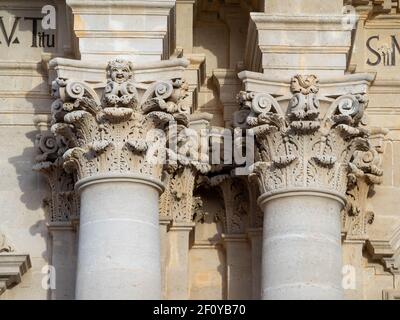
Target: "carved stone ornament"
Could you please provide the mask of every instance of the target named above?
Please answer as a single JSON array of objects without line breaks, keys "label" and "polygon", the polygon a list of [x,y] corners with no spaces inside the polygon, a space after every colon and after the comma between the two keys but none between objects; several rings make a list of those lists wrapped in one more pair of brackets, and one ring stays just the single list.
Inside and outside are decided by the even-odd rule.
[{"label": "carved stone ornament", "polygon": [[358,240],[364,240],[368,239],[367,226],[373,223],[374,219],[374,215],[373,208],[367,202],[368,198],[372,196],[374,185],[381,183],[383,174],[382,166],[383,140],[388,130],[380,128],[371,128],[371,133],[370,138],[373,147],[366,151],[356,151],[351,162],[349,164],[350,168],[348,176],[348,188],[346,194],[346,205],[342,214],[342,228],[347,239]]},{"label": "carved stone ornament", "polygon": [[[92,88],[88,83],[76,81],[72,79],[57,79],[53,84],[53,95],[56,99],[52,106],[52,115],[53,119],[52,130],[58,138],[62,136],[67,147],[62,156],[63,160],[63,165],[67,172],[76,172],[77,180],[98,174],[111,173],[143,174],[157,179],[161,179],[164,167],[168,163],[169,152],[165,133],[172,124],[179,129],[187,127],[189,108],[186,99],[188,95],[188,85],[181,79],[175,79],[145,83],[137,83],[133,81],[134,70],[131,62],[119,59],[108,62],[107,71],[107,83],[104,90]],[[179,163],[181,159],[179,157],[175,160]],[[97,92],[102,91],[101,96]]]},{"label": "carved stone ornament", "polygon": [[0,231],[0,296],[8,289],[13,287],[21,282],[23,274],[25,274],[30,267],[31,269],[31,263],[29,255],[16,253],[15,249],[6,236]]},{"label": "carved stone ornament", "polygon": [[44,200],[44,204],[47,208],[48,212],[48,222],[70,222],[75,219],[78,219],[79,213],[79,198],[74,191],[75,179],[73,174],[66,172],[63,167],[62,155],[66,152],[67,148],[63,137],[54,135],[54,133],[48,131],[39,133],[36,137],[36,154],[34,170],[40,172],[45,176],[50,188],[50,197]]},{"label": "carved stone ornament", "polygon": [[216,219],[221,222],[225,234],[243,234],[249,225],[249,219],[250,197],[247,184],[247,181],[240,177],[236,177],[230,174],[222,174],[211,177],[202,177],[201,185],[218,188],[219,193],[224,206],[224,210],[217,213]]},{"label": "carved stone ornament", "polygon": [[195,199],[193,195],[195,187],[196,180],[199,175],[207,173],[211,167],[208,163],[208,159],[206,154],[202,154],[202,150],[198,133],[191,129],[185,128],[181,128],[175,131],[177,134],[169,139],[168,150],[168,166],[166,172],[164,183],[167,188],[160,198],[160,216],[170,218],[175,222],[193,222],[193,212],[195,205]]},{"label": "carved stone ornament", "polygon": [[14,248],[13,247],[9,242],[9,241],[5,235],[0,232],[0,253],[3,253],[8,252],[6,253],[14,252]]},{"label": "carved stone ornament", "polygon": [[241,92],[238,98],[241,105],[241,113],[246,115],[237,126],[253,129],[256,137],[256,159],[251,177],[258,179],[261,194],[268,194],[283,190],[304,189],[324,190],[344,197],[347,189],[347,181],[351,173],[353,157],[360,151],[367,152],[372,149],[368,139],[369,132],[362,124],[362,118],[369,99],[363,94],[348,94],[336,97],[324,97],[325,101],[332,101],[323,113],[320,108],[318,78],[312,75],[308,76],[297,75],[293,78],[291,84],[292,97],[288,104],[287,112],[285,114],[279,102],[272,96],[267,93]]}]

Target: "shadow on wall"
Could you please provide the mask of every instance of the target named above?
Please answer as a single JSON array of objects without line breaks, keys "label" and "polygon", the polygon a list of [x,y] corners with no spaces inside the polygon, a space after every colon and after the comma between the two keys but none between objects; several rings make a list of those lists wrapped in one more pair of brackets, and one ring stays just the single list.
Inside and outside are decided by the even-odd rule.
[{"label": "shadow on wall", "polygon": [[[21,194],[20,200],[31,214],[39,218],[36,222],[27,228],[31,236],[35,236],[40,235],[44,242],[45,250],[41,253],[41,257],[47,262],[49,261],[49,254],[48,233],[46,223],[46,218],[44,200],[50,196],[50,191],[47,185],[45,177],[33,170],[36,153],[35,144],[36,135],[40,132],[36,129],[27,132],[26,128],[32,128],[27,122],[19,124],[17,123],[13,129],[13,132],[16,136],[15,140],[25,146],[21,154],[9,158],[8,161],[15,169],[16,177]],[[25,100],[33,106],[34,111],[34,115],[39,114],[43,114],[44,110],[50,110],[50,106],[49,102],[42,98],[35,98],[35,95],[42,89],[37,86],[25,95]],[[31,217],[27,217],[28,221],[36,220]],[[25,212],[15,212],[24,216]],[[43,77],[43,81],[47,83],[47,78]],[[32,127],[34,127],[33,118],[32,116]],[[41,210],[44,214],[39,214]],[[24,135],[25,139],[22,138]]]}]

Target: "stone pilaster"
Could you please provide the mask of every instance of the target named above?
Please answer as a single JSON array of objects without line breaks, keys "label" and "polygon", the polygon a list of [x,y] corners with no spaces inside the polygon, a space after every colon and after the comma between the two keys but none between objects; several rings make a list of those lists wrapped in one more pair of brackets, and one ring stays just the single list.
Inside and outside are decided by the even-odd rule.
[{"label": "stone pilaster", "polygon": [[[165,187],[161,181],[165,167],[171,167],[170,157],[176,154],[170,147],[165,134],[174,128],[180,130],[188,125],[187,86],[181,77],[187,63],[183,60],[169,61],[151,65],[152,70],[146,69],[147,77],[153,72],[153,81],[137,82],[135,75],[137,69],[129,61],[117,59],[110,62],[107,67],[107,84],[94,87],[81,80],[58,78],[53,84],[54,95],[57,99],[52,105],[53,133],[65,140],[66,150],[62,156],[63,167],[68,172],[73,172],[77,181],[75,188],[80,194],[81,213],[80,219],[76,290],[76,299],[161,299],[161,281],[159,215],[159,196]],[[163,69],[172,67],[178,69],[170,78],[161,77]],[[173,163],[180,164],[181,158],[175,156]]]},{"label": "stone pilaster", "polygon": [[53,300],[74,299],[74,283],[76,268],[76,254],[75,250],[76,236],[76,224],[79,219],[79,196],[74,192],[75,179],[74,175],[65,171],[63,167],[62,154],[68,149],[62,136],[55,136],[52,132],[45,129],[38,118],[37,122],[40,132],[36,138],[36,163],[33,169],[43,174],[46,178],[50,190],[50,194],[48,198],[44,199],[44,204],[47,210],[47,224],[51,239],[52,253],[50,263],[55,269],[55,288],[51,294]]},{"label": "stone pilaster", "polygon": [[[166,268],[166,295],[168,299],[177,300],[185,300],[189,299],[189,236],[195,225],[194,220],[194,213],[197,201],[194,195],[196,180],[199,175],[204,174],[210,170],[207,156],[203,151],[201,131],[209,125],[208,120],[202,123],[198,123],[202,116],[197,114],[194,118],[195,122],[194,129],[190,128],[183,128],[176,130],[180,133],[171,140],[175,146],[176,153],[170,153],[169,169],[167,172],[165,179],[166,190],[160,198],[160,214],[163,219],[170,219],[171,223],[168,234],[169,244],[169,257],[168,264]],[[173,159],[178,161],[173,165]]]},{"label": "stone pilaster", "polygon": [[166,294],[168,299],[175,300],[185,300],[189,299],[189,236],[195,225],[193,221],[193,207],[195,204],[195,199],[193,195],[196,177],[201,171],[205,172],[206,168],[198,168],[187,166],[183,166],[170,175],[165,194],[161,197],[162,204],[161,211],[162,216],[170,217],[171,223],[168,234],[169,246],[169,259],[167,267],[166,280]]},{"label": "stone pilaster", "polygon": [[247,189],[246,181],[239,177],[235,177],[228,174],[220,174],[209,179],[208,183],[212,186],[218,186],[224,206],[224,211],[219,213],[217,217],[223,227],[222,242],[224,246],[226,254],[226,267],[227,299],[231,300],[248,299],[252,298],[252,281],[251,277],[252,273],[252,258],[250,250],[250,244],[246,231],[249,221],[249,195]]},{"label": "stone pilaster", "polygon": [[366,91],[372,78],[367,75],[357,75],[321,80],[321,84],[315,75],[293,77],[289,86],[269,77],[244,71],[239,76],[244,81],[246,90],[239,95],[242,108],[236,117],[237,124],[243,128],[253,128],[256,139],[256,160],[251,177],[258,181],[261,195],[258,201],[264,212],[264,224],[262,270],[262,299],[339,299],[343,297],[341,278],[342,259],[341,254],[341,211],[345,204],[348,184],[354,170],[353,162],[359,152],[367,152],[372,149],[369,140],[369,132],[365,125],[364,111],[368,103]]}]

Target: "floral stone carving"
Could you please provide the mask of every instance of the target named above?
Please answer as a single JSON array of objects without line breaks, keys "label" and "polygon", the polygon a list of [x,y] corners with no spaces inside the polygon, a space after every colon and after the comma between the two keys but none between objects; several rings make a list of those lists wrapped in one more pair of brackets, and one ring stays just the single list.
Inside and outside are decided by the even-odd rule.
[{"label": "floral stone carving", "polygon": [[181,79],[174,79],[149,83],[136,83],[132,80],[134,72],[132,64],[124,60],[117,59],[110,62],[107,67],[107,84],[101,96],[89,84],[71,79],[57,79],[53,84],[53,94],[56,99],[52,107],[53,124],[52,131],[63,138],[67,147],[65,152],[62,156],[64,168],[69,172],[76,171],[77,180],[98,174],[109,173],[143,174],[154,178],[161,179],[164,166],[168,158],[167,143],[164,133],[172,123],[186,128],[188,122],[187,115],[189,111],[186,100],[188,96],[186,83]]},{"label": "floral stone carving", "polygon": [[370,138],[372,147],[366,151],[356,151],[351,162],[349,164],[350,168],[348,178],[348,188],[346,194],[347,202],[342,214],[342,226],[346,239],[357,240],[364,240],[368,239],[367,226],[373,223],[374,219],[374,215],[373,208],[367,203],[367,199],[373,195],[373,189],[375,184],[381,184],[383,173],[382,166],[383,140],[388,131],[387,129],[377,128],[371,128],[371,133]]},{"label": "floral stone carving", "polygon": [[169,140],[168,151],[168,165],[165,178],[166,191],[160,197],[160,216],[171,218],[173,222],[185,223],[189,223],[193,222],[193,218],[195,207],[199,204],[193,195],[195,187],[196,180],[199,175],[207,173],[212,168],[208,163],[208,155],[203,153],[198,133],[194,130],[178,126],[174,136]]},{"label": "floral stone carving", "polygon": [[70,222],[79,217],[79,198],[74,191],[75,179],[73,174],[66,172],[63,168],[63,163],[62,156],[67,147],[62,136],[55,136],[52,132],[48,131],[39,133],[36,137],[36,154],[34,170],[42,173],[46,177],[50,190],[50,197],[45,199],[44,203],[48,210],[48,220],[50,223],[55,222]]},{"label": "floral stone carving", "polygon": [[336,194],[345,197],[348,179],[352,168],[351,164],[358,151],[367,152],[372,149],[369,140],[369,133],[362,121],[368,102],[366,95],[362,94],[348,94],[341,96],[324,98],[331,101],[326,111],[322,112],[320,107],[318,78],[314,76],[304,76],[298,75],[293,78],[291,84],[291,91],[293,95],[288,104],[287,112],[284,113],[280,103],[272,96],[267,93],[241,92],[239,96],[239,101],[241,105],[241,114],[239,126],[253,129],[256,137],[256,161],[253,167],[252,177],[258,180],[261,194],[268,194],[280,191],[301,189],[320,190]]},{"label": "floral stone carving", "polygon": [[221,174],[210,177],[202,177],[201,182],[200,183],[206,187],[216,188],[223,203],[224,211],[218,212],[216,217],[218,221],[220,221],[223,227],[224,233],[229,234],[241,234],[245,233],[247,227],[249,227],[249,216],[252,214],[259,214],[250,212],[250,196],[247,183],[243,178],[237,177],[232,174]]}]

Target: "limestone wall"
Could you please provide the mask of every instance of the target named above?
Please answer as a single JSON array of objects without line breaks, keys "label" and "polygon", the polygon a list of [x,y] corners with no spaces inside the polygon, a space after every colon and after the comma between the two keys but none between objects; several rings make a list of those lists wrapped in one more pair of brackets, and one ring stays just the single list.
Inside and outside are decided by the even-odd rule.
[{"label": "limestone wall", "polygon": [[[148,83],[154,68],[151,63],[178,58],[188,59],[188,65],[184,71],[190,93],[193,128],[233,128],[233,116],[239,109],[237,95],[244,87],[237,74],[244,70],[259,72],[289,86],[290,78],[297,73],[314,73],[322,79],[335,78],[347,74],[368,73],[374,79],[369,90],[368,126],[373,128],[373,143],[382,159],[380,164],[384,172],[382,183],[355,199],[361,209],[356,216],[343,212],[342,248],[345,297],[349,299],[400,299],[400,213],[398,209],[400,190],[400,27],[400,9],[398,1],[339,1],[331,1],[329,6],[316,5],[316,1],[304,1],[295,7],[287,1],[185,1],[149,1],[149,7],[129,1],[99,6],[89,2],[70,0],[35,1],[1,1],[0,6],[0,134],[2,138],[0,164],[0,256],[7,243],[7,255],[28,254],[32,266],[22,274],[22,282],[0,291],[0,299],[52,299],[73,298],[79,225],[79,220],[70,221],[68,235],[55,245],[51,227],[55,225],[50,218],[51,190],[44,176],[32,170],[37,160],[37,133],[48,131],[52,102],[51,83],[58,75],[78,75],[97,90],[105,83],[105,65],[110,58],[121,57],[131,60],[135,66],[148,63],[137,75],[138,82]],[[199,204],[188,211],[193,214],[180,231],[187,230],[186,236],[177,236],[174,214],[160,217],[162,279],[163,297],[189,299],[260,299],[262,230],[262,214],[257,202],[259,191],[244,177],[231,177],[230,168],[201,175],[190,192]],[[44,5],[55,6],[57,20],[56,29],[42,30],[41,19],[45,15],[41,11]],[[58,274],[58,290],[47,285],[47,277],[56,258],[62,265]],[[342,11],[358,14],[358,24],[343,26]],[[173,272],[177,268],[185,273],[184,288],[175,288]],[[83,63],[59,60],[50,66],[49,61],[55,57],[81,60]],[[187,265],[180,269],[176,262],[180,257]],[[321,21],[314,26],[310,21],[322,16]],[[177,71],[171,67],[165,72],[169,75]]]}]

